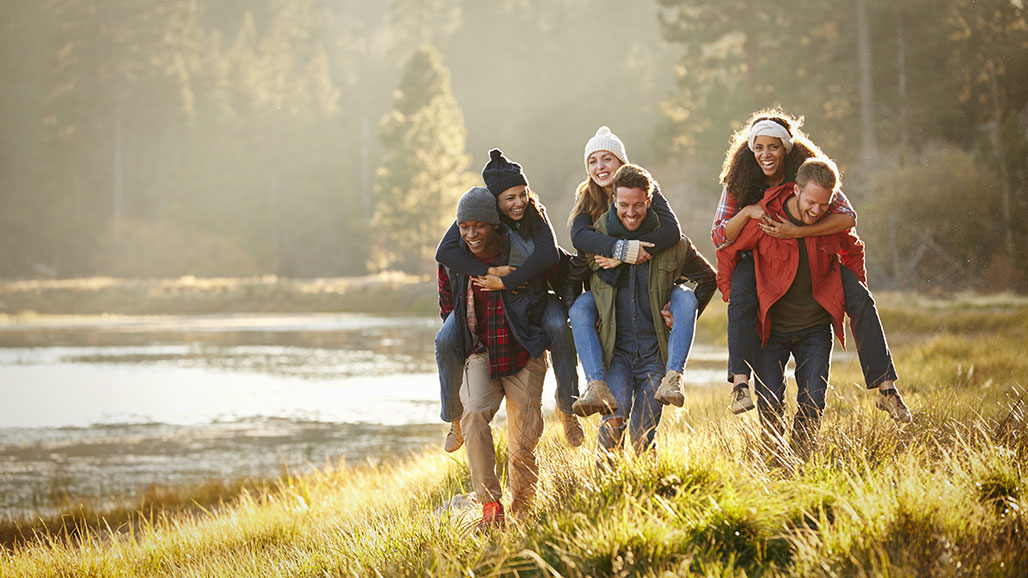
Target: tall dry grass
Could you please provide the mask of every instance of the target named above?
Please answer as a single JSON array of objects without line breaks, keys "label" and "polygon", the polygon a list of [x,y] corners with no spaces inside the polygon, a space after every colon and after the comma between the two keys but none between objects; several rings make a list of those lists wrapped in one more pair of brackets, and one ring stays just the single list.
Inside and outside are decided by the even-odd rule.
[{"label": "tall dry grass", "polygon": [[[915,415],[914,423],[900,428],[872,405],[875,392],[864,391],[855,361],[836,364],[820,438],[814,451],[803,460],[789,446],[767,442],[752,412],[739,418],[727,412],[727,390],[689,389],[685,408],[665,410],[654,456],[623,455],[608,468],[595,455],[596,419],[588,420],[586,447],[565,448],[557,423],[549,423],[540,449],[539,495],[533,511],[501,532],[478,534],[471,530],[479,511],[461,498],[471,485],[463,452],[450,456],[435,448],[401,463],[351,469],[326,467],[303,477],[287,477],[264,489],[248,489],[223,506],[189,513],[157,514],[121,528],[98,525],[70,540],[55,530],[0,554],[0,576],[501,576],[631,576],[690,575],[713,576],[1020,576],[1028,566],[1028,486],[1024,468],[1028,455],[1028,409],[1024,386],[1027,307],[1017,305],[985,310],[940,332],[902,329],[903,340],[893,340],[904,394]],[[910,327],[930,322],[911,313]]]}]

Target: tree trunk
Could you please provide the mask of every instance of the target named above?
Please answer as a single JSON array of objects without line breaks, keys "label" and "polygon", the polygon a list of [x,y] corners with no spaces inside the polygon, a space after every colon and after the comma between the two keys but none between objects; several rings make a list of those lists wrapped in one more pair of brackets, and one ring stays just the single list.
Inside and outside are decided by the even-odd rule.
[{"label": "tree trunk", "polygon": [[[864,175],[868,178],[877,156],[877,149],[875,136],[872,70],[871,42],[866,0],[856,0],[856,20],[858,39],[858,54],[860,73],[860,85],[862,136]],[[867,186],[868,196],[871,187]]]}]

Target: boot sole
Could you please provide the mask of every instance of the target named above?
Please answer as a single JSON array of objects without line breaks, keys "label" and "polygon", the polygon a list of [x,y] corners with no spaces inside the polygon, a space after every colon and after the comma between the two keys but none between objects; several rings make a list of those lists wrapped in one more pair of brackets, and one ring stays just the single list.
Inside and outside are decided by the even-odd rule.
[{"label": "boot sole", "polygon": [[573,412],[580,417],[587,417],[598,412],[604,415],[612,414],[618,410],[617,404],[612,407],[607,404],[601,403],[596,404],[577,404],[573,406]]},{"label": "boot sole", "polygon": [[672,395],[656,395],[655,399],[665,405],[673,405],[677,407],[683,407],[684,403],[684,395],[680,394],[678,396]]},{"label": "boot sole", "polygon": [[733,414],[738,415],[754,409],[755,409],[755,405],[751,402],[751,403],[744,405],[746,406],[739,407],[733,406],[731,410]]}]

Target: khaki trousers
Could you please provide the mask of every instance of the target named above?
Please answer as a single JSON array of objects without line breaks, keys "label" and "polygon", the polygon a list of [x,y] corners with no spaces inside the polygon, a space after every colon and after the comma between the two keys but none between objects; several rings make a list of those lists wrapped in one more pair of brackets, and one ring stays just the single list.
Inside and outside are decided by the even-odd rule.
[{"label": "khaki trousers", "polygon": [[514,375],[496,379],[490,377],[488,353],[475,353],[468,358],[460,391],[460,397],[464,407],[461,423],[474,491],[481,503],[501,500],[502,492],[495,468],[496,457],[490,422],[499,409],[501,401],[506,398],[508,438],[508,474],[512,497],[511,512],[516,515],[527,510],[534,496],[538,477],[538,467],[535,450],[543,430],[542,399],[543,382],[546,370],[545,356],[531,359],[523,369]]}]

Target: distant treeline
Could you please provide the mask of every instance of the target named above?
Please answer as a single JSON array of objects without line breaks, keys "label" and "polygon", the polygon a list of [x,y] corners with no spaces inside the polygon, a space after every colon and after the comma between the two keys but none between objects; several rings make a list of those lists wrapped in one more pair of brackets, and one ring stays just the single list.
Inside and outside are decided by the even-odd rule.
[{"label": "distant treeline", "polygon": [[717,174],[730,134],[755,109],[775,105],[805,118],[808,133],[845,171],[845,186],[860,215],[858,228],[867,241],[872,284],[1025,289],[1026,269],[1017,259],[1028,247],[1028,12],[1018,0],[842,0],[756,4],[743,0],[550,1],[394,0],[254,0],[250,1],[0,0],[5,15],[0,34],[0,148],[0,276],[12,278],[105,275],[140,277],[281,275],[289,278],[358,275],[385,269],[430,272],[432,251],[463,189],[475,182],[492,146],[521,163],[548,209],[563,244],[575,185],[583,178],[582,147],[599,125],[608,124],[626,143],[631,158],[655,172],[689,234],[713,258],[706,236],[718,194]]}]

